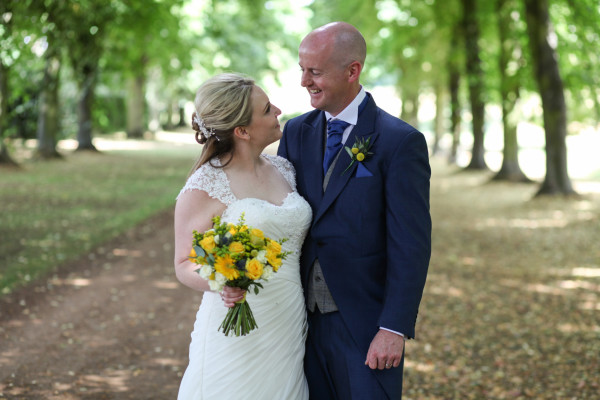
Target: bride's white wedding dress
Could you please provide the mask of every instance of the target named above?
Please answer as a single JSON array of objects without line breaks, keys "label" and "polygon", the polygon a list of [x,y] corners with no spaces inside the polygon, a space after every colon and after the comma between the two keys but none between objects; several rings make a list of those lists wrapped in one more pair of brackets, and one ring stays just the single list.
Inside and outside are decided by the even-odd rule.
[{"label": "bride's white wedding dress", "polygon": [[[262,155],[278,169],[293,189],[280,206],[254,198],[237,199],[232,192],[225,172],[206,163],[189,178],[181,193],[190,190],[202,190],[227,206],[222,216],[223,221],[236,223],[243,212],[247,226],[263,230],[266,236],[274,239],[289,238],[282,246],[284,251],[291,251],[277,273],[268,282],[260,281],[264,286],[256,296],[251,290],[247,295],[247,300],[253,312],[258,328],[241,337],[225,336],[218,328],[228,311],[217,292],[205,292],[195,321],[189,352],[189,364],[182,379],[178,399],[182,400],[247,399],[251,400],[296,399],[308,399],[308,389],[303,370],[304,347],[307,327],[303,293],[299,273],[299,257],[302,244],[311,220],[311,207],[296,191],[294,168],[287,160],[276,156]],[[219,166],[218,158],[211,162]]]}]

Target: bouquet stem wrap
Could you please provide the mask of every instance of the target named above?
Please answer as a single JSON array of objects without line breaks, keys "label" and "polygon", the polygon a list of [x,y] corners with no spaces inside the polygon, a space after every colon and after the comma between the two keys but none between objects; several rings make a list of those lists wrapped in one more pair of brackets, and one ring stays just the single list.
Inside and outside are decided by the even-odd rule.
[{"label": "bouquet stem wrap", "polygon": [[236,336],[242,336],[255,329],[258,328],[250,306],[246,300],[246,294],[243,299],[236,303],[234,307],[230,308],[225,318],[219,327],[219,331],[222,331],[227,337],[231,331]]}]

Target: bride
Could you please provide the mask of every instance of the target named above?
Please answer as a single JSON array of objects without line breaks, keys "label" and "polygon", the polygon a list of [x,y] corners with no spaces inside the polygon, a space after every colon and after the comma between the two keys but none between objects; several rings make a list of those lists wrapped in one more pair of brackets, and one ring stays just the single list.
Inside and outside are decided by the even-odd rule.
[{"label": "bride", "polygon": [[[196,93],[193,121],[197,141],[205,146],[177,200],[175,212],[175,269],[178,280],[192,289],[204,292],[191,337],[188,366],[181,382],[178,399],[308,399],[308,389],[303,370],[304,344],[306,333],[306,317],[299,273],[299,253],[311,219],[311,207],[296,191],[294,169],[286,159],[261,153],[266,146],[280,139],[282,132],[277,118],[282,112],[270,102],[264,91],[251,80],[235,74],[221,74],[205,82]],[[212,217],[219,215],[223,221],[236,223],[243,212],[247,226],[263,230],[265,235],[275,240],[287,238],[282,251],[291,251],[278,271],[257,295],[249,290],[246,297],[259,327],[245,336],[225,336],[218,328],[228,311],[244,294],[240,289],[226,287],[220,294],[211,291],[208,284],[196,271],[199,266],[188,260],[194,231],[203,232],[212,228]]]}]

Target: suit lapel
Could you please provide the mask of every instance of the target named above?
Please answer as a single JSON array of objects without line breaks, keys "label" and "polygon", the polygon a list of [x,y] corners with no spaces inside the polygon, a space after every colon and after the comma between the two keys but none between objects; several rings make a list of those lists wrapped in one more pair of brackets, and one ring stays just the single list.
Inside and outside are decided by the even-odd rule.
[{"label": "suit lapel", "polygon": [[307,161],[302,165],[305,182],[307,200],[312,204],[318,206],[322,200],[323,194],[322,184],[323,180],[323,168],[322,166],[324,154],[324,142],[325,122],[324,113],[321,112],[311,123],[304,123],[302,127],[301,146],[301,158]]},{"label": "suit lapel", "polygon": [[[352,160],[344,148],[342,149],[333,170],[332,174],[320,205],[314,218],[314,223],[316,223],[332,204],[352,177],[357,166],[356,161],[348,170],[344,172]],[[351,147],[358,138],[371,136],[371,145],[375,142],[378,135],[375,130],[375,126],[377,111],[376,103],[370,98],[365,108],[359,117],[357,124],[353,129],[350,134],[344,145],[345,146]],[[321,182],[323,181],[321,172]]]}]

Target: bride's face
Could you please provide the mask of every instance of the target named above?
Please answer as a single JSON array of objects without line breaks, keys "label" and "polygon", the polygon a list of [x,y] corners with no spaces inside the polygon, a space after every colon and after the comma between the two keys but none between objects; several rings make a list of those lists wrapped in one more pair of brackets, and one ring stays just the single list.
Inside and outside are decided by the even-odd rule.
[{"label": "bride's face", "polygon": [[277,117],[281,114],[281,110],[274,105],[270,103],[269,99],[265,92],[258,86],[254,86],[251,95],[251,102],[253,111],[251,123],[245,128],[250,137],[250,140],[265,146],[274,142],[280,139],[282,135],[281,128]]}]

